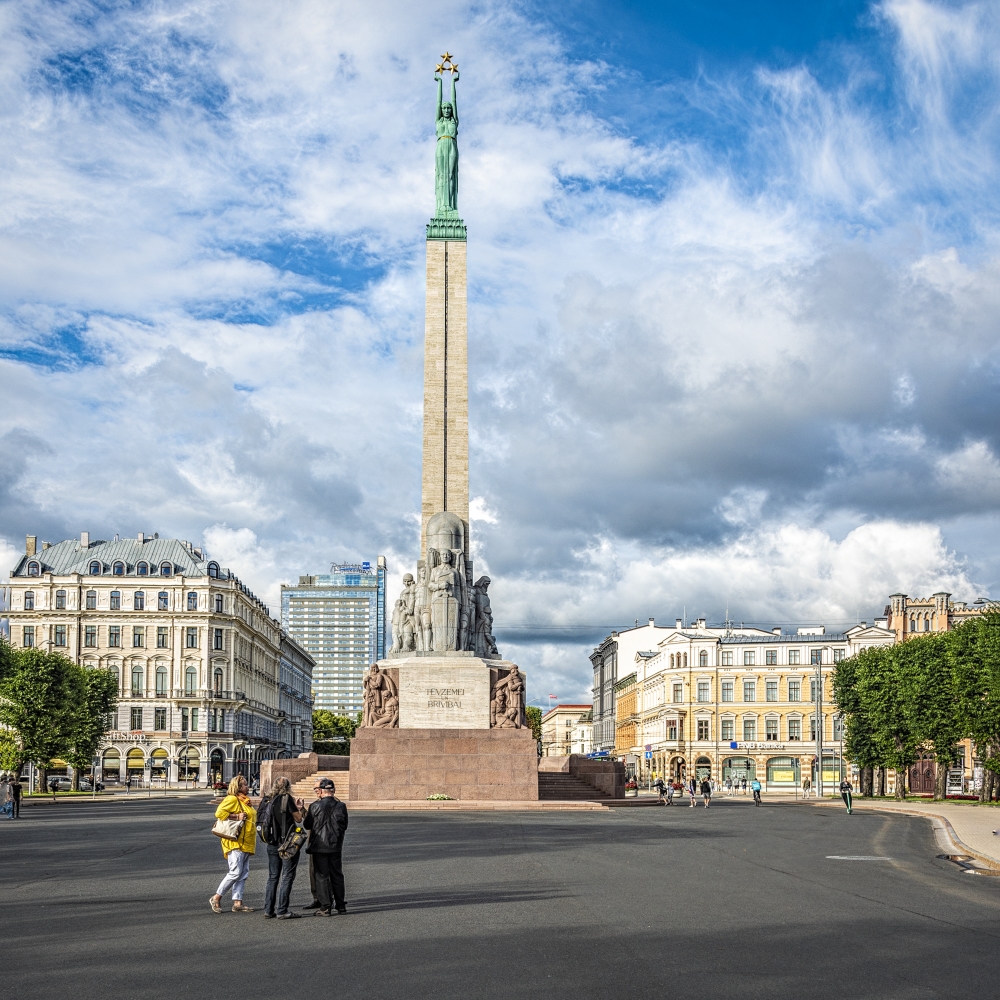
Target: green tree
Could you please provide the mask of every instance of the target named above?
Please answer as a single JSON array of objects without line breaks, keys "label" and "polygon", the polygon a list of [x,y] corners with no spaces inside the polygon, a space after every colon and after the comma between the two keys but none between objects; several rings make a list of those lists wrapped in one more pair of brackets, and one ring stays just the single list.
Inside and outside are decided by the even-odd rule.
[{"label": "green tree", "polygon": [[963,736],[970,736],[986,771],[981,800],[991,800],[1000,770],[1000,614],[994,611],[969,620],[949,633],[949,656],[952,662],[959,713],[963,728]]},{"label": "green tree", "polygon": [[312,715],[313,725],[313,751],[319,754],[340,755],[350,755],[350,739],[354,736],[360,721],[360,714],[357,721],[349,717],[335,714],[328,710],[314,710]]},{"label": "green tree", "polygon": [[73,708],[72,700],[73,690],[69,677],[74,664],[61,654],[31,648],[14,651],[14,665],[0,684],[0,722],[14,731],[18,745],[17,768],[21,769],[26,761],[33,761],[39,768],[40,787],[44,787],[46,772],[52,760],[66,751]]},{"label": "green tree", "polygon": [[525,710],[528,724],[536,741],[541,741],[542,737],[542,711],[540,707],[528,705]]},{"label": "green tree", "polygon": [[107,729],[108,718],[117,705],[117,677],[105,668],[91,669],[71,664],[67,683],[72,691],[72,711],[68,720],[67,738],[68,746],[64,756],[74,770],[73,786],[78,791],[80,776],[90,766]]},{"label": "green tree", "polygon": [[833,678],[833,687],[835,702],[845,717],[844,753],[846,758],[858,766],[861,778],[860,794],[870,797],[875,794],[874,783],[875,769],[885,767],[881,746],[876,739],[871,723],[865,712],[857,682],[859,663],[857,655],[836,663]]},{"label": "green tree", "polygon": [[965,733],[952,658],[948,655],[954,633],[932,633],[906,642],[892,648],[892,656],[896,669],[902,702],[909,726],[918,745],[930,747],[937,763],[934,799],[945,799],[947,772],[954,759],[955,746]]}]

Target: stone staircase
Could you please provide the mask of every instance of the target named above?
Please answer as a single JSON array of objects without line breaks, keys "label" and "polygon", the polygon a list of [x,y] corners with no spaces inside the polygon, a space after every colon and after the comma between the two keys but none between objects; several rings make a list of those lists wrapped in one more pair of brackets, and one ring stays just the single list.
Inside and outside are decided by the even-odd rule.
[{"label": "stone staircase", "polygon": [[333,781],[336,787],[335,794],[337,798],[345,801],[349,800],[350,772],[346,770],[320,770],[297,782],[291,786],[293,799],[302,798],[306,806],[316,799],[313,789],[319,778],[328,777]]},{"label": "stone staircase", "polygon": [[553,772],[539,771],[538,776],[539,799],[553,801],[602,801],[609,800],[610,796],[599,791],[582,778],[563,772]]}]

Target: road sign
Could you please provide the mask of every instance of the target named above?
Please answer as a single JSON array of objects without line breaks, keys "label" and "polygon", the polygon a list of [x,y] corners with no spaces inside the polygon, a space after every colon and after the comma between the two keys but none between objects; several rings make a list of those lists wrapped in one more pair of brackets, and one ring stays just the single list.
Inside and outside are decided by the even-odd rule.
[{"label": "road sign", "polygon": [[650,760],[653,756],[652,752],[647,750],[645,753],[645,759]]},{"label": "road sign", "polygon": [[646,752],[651,750],[651,746],[650,744],[646,744],[644,748]]}]

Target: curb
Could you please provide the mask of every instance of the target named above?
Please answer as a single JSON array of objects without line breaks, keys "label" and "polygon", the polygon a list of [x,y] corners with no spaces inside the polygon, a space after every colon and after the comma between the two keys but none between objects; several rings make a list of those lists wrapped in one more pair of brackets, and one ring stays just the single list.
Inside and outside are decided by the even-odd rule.
[{"label": "curb", "polygon": [[[868,811],[885,814],[897,814],[918,817],[932,820],[932,826],[951,842],[951,852],[966,854],[974,858],[988,868],[994,870],[1000,870],[1000,859],[991,857],[970,847],[960,839],[948,818],[940,814],[922,810],[892,807],[884,809],[875,804],[865,804],[861,807]],[[838,805],[833,802],[818,802],[813,805],[820,805],[828,807]]]}]

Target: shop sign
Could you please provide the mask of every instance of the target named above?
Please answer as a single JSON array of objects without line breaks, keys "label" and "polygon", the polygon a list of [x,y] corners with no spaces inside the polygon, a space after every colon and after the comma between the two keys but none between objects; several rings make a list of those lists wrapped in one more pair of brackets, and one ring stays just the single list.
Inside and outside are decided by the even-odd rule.
[{"label": "shop sign", "polygon": [[126,742],[144,744],[150,744],[151,738],[140,733],[118,732],[106,732],[101,743]]}]

